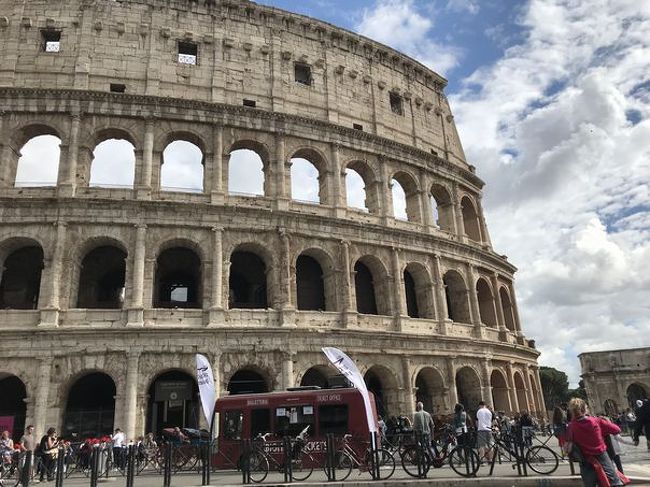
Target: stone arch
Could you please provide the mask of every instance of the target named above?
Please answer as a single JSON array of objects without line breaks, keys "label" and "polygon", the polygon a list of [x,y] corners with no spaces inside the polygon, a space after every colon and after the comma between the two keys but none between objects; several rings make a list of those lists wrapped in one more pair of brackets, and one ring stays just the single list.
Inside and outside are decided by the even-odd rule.
[{"label": "stone arch", "polygon": [[[64,140],[59,131],[48,125],[41,123],[32,123],[16,129],[10,139],[13,150],[11,154],[11,160],[2,162],[9,165],[9,172],[8,181],[16,187],[56,186],[58,182],[59,165],[61,156],[61,151],[60,147],[64,145]],[[36,180],[36,173],[40,179]],[[45,150],[43,154],[38,152]]]},{"label": "stone arch", "polygon": [[466,323],[471,322],[468,291],[464,280],[460,273],[454,270],[449,270],[443,275],[443,280],[447,302],[448,318],[455,322]]},{"label": "stone arch", "polygon": [[[272,181],[269,175],[270,151],[264,143],[249,139],[242,139],[233,143],[224,159],[224,174],[226,186],[229,194],[234,195],[242,194],[252,196],[268,196],[272,194]],[[240,183],[246,179],[246,183]]]},{"label": "stone arch", "polygon": [[206,144],[199,134],[188,131],[174,131],[164,137],[164,145],[161,152],[160,169],[160,174],[156,179],[160,189],[170,191],[195,192],[204,192],[206,186],[205,181],[206,174],[205,167]]},{"label": "stone arch", "polygon": [[477,298],[479,304],[480,320],[485,325],[492,328],[498,328],[495,304],[491,287],[488,281],[482,277],[477,280],[476,287]]},{"label": "stone arch", "polygon": [[118,309],[123,307],[125,297],[126,267],[127,252],[116,245],[104,245],[95,247],[85,254],[81,262],[76,307],[83,308]]},{"label": "stone arch", "polygon": [[375,397],[377,413],[383,417],[399,413],[397,401],[398,383],[395,375],[388,367],[380,365],[373,365],[364,373],[364,380],[369,391],[373,392]]},{"label": "stone arch", "polygon": [[514,387],[520,412],[528,409],[527,393],[524,381],[522,376],[519,371],[514,371]]},{"label": "stone arch", "polygon": [[[323,204],[329,204],[329,165],[326,158],[318,149],[310,147],[304,147],[296,150],[289,159],[291,163],[291,193],[294,200]],[[306,167],[299,171],[299,166],[295,165],[301,161],[303,161],[312,166],[316,173],[315,177]],[[294,179],[299,176],[302,178],[300,186],[294,184]],[[301,185],[305,190],[298,192]],[[306,165],[301,162],[302,167]]]},{"label": "stone arch", "polygon": [[635,408],[637,400],[644,400],[649,398],[649,393],[650,389],[646,385],[636,382],[629,385],[626,390],[626,396],[630,407]]},{"label": "stone arch", "polygon": [[440,184],[435,183],[431,185],[429,193],[429,203],[432,206],[433,222],[439,229],[448,232],[453,232],[454,226],[453,204],[451,194],[446,187]]},{"label": "stone arch", "polygon": [[338,375],[336,371],[333,368],[326,365],[315,365],[304,371],[299,382],[300,386],[316,386],[322,389],[328,389],[331,385],[330,380]]},{"label": "stone arch", "polygon": [[461,200],[461,208],[464,226],[467,237],[476,242],[482,242],[482,236],[480,222],[477,209],[473,200],[468,196],[463,196]]},{"label": "stone arch", "polygon": [[184,369],[172,368],[157,373],[150,382],[147,391],[147,407],[146,430],[158,434],[165,428],[178,427],[199,428],[201,415],[198,386],[193,375]]},{"label": "stone arch", "polygon": [[425,410],[429,412],[433,415],[444,415],[448,413],[445,403],[445,398],[446,394],[443,376],[439,370],[430,366],[425,366],[420,369],[416,375],[415,379],[416,401],[422,402]]},{"label": "stone arch", "polygon": [[490,378],[490,382],[492,390],[492,398],[495,411],[510,412],[512,408],[510,404],[508,387],[505,374],[500,369],[494,369],[491,374]]},{"label": "stone arch", "polygon": [[[80,154],[78,166],[77,184],[81,186],[116,186],[133,187],[134,183],[136,158],[136,138],[130,130],[121,128],[106,127],[98,130],[94,135],[92,142],[92,148],[86,148],[80,143]],[[87,155],[82,152],[88,151]]]},{"label": "stone arch", "polygon": [[187,245],[187,241],[167,241],[160,249],[156,257],[154,277],[153,308],[202,308],[203,286],[202,276],[203,272],[202,257],[196,251],[193,245]]},{"label": "stone arch", "polygon": [[[391,185],[398,184],[404,192],[404,210],[406,215],[406,219],[411,222],[422,222],[420,198],[420,190],[416,179],[410,173],[403,171],[396,171],[391,178]],[[395,206],[396,202],[393,199],[393,211],[395,216],[396,207]],[[395,192],[392,192],[393,198],[395,197]]]},{"label": "stone arch", "polygon": [[0,416],[4,416],[13,417],[13,428],[11,432],[11,436],[15,442],[19,441],[23,433],[26,419],[26,408],[27,390],[26,385],[21,378],[16,375],[8,373],[0,372],[0,391],[3,391],[0,395]]},{"label": "stone arch", "polygon": [[531,390],[531,397],[532,401],[529,401],[531,410],[534,408],[534,412],[538,415],[544,414],[543,407],[540,401],[540,396],[538,392],[537,384],[535,380],[534,376],[531,372],[528,378]]},{"label": "stone arch", "polygon": [[455,377],[455,383],[457,391],[458,402],[463,405],[468,412],[474,413],[478,408],[478,404],[482,399],[480,375],[472,366],[463,366],[457,370]]},{"label": "stone arch", "polygon": [[[352,160],[343,166],[342,172],[344,179],[342,186],[346,188],[346,198],[347,206],[365,210],[372,214],[380,214],[380,197],[379,193],[380,189],[380,185],[371,166],[366,161],[358,160]],[[363,190],[364,194],[364,201],[363,206],[359,205],[352,205],[351,202],[355,200],[353,192],[360,191],[360,189],[350,185],[350,180],[347,176],[349,170],[353,171],[362,179],[364,186]]]},{"label": "stone arch", "polygon": [[230,309],[236,308],[243,309],[266,309],[272,307],[272,297],[271,292],[273,284],[271,279],[272,257],[266,248],[256,243],[247,242],[236,245],[230,255],[229,278],[229,294],[228,301]]},{"label": "stone arch", "polygon": [[616,418],[620,412],[617,404],[615,400],[611,399],[608,399],[604,401],[603,406],[603,410],[605,415],[610,417],[611,418]]},{"label": "stone arch", "polygon": [[44,254],[43,249],[39,242],[30,238],[15,237],[4,241],[0,247],[0,309],[38,309],[41,286],[42,273],[44,266]]},{"label": "stone arch", "polygon": [[111,375],[103,371],[97,370],[87,370],[76,375],[68,381],[65,410],[64,408],[61,436],[65,438],[77,438],[81,439],[109,435],[113,432],[115,410],[116,382]]},{"label": "stone arch", "polygon": [[366,255],[358,258],[354,265],[355,287],[355,295],[357,312],[362,314],[381,315],[391,315],[390,296],[390,290],[388,280],[388,273],[382,262],[377,257],[370,255]]},{"label": "stone arch", "polygon": [[405,292],[407,315],[412,318],[435,318],[435,308],[433,303],[434,297],[432,292],[431,277],[426,267],[422,264],[418,262],[409,262],[405,267],[403,273]]},{"label": "stone arch", "polygon": [[231,395],[240,394],[269,392],[273,389],[271,388],[272,381],[268,374],[262,368],[252,365],[248,365],[239,368],[231,375],[227,382],[227,389]]},{"label": "stone arch", "polygon": [[294,265],[295,273],[294,294],[296,298],[296,306],[298,310],[313,310],[336,311],[338,307],[336,276],[334,261],[329,253],[319,248],[312,247],[302,251],[296,258]]},{"label": "stone arch", "polygon": [[510,294],[508,290],[504,285],[499,288],[499,297],[502,306],[506,328],[511,331],[516,331],[516,323],[514,315],[514,307],[512,302],[510,298]]}]

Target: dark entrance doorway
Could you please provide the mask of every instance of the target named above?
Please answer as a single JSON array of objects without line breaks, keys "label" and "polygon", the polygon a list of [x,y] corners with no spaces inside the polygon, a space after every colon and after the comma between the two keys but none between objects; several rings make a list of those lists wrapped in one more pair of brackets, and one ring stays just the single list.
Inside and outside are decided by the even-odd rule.
[{"label": "dark entrance doorway", "polygon": [[25,424],[26,408],[26,389],[24,384],[17,376],[0,373],[0,416],[12,418],[13,425],[10,432],[14,442],[19,441],[20,437],[22,436]]},{"label": "dark entrance doorway", "polygon": [[84,376],[77,380],[71,387],[68,394],[61,436],[67,439],[82,439],[102,436],[113,433],[116,387],[112,378],[104,373],[96,372]]},{"label": "dark entrance doorway", "polygon": [[236,372],[231,378],[228,385],[228,390],[231,395],[238,394],[269,392],[269,388],[266,380],[261,374],[253,370],[248,369],[244,369]]},{"label": "dark entrance doorway", "polygon": [[185,372],[179,371],[169,371],[158,376],[152,383],[148,391],[149,396],[147,414],[147,429],[156,435],[160,434],[163,429],[176,427],[185,428],[198,428],[199,422],[199,414],[198,387],[194,378]]}]

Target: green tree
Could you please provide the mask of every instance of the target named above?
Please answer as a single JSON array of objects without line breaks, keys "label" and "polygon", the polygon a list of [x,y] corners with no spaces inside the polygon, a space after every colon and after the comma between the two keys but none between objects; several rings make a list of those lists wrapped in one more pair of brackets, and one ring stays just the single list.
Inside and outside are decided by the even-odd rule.
[{"label": "green tree", "polygon": [[573,397],[577,397],[582,399],[586,401],[587,400],[587,396],[586,391],[583,380],[579,380],[578,387],[574,389],[570,389],[568,392],[569,396],[568,395],[569,398]]},{"label": "green tree", "polygon": [[540,366],[540,379],[544,398],[547,410],[552,410],[561,403],[567,401],[569,397],[569,384],[567,374],[552,367],[548,367]]}]

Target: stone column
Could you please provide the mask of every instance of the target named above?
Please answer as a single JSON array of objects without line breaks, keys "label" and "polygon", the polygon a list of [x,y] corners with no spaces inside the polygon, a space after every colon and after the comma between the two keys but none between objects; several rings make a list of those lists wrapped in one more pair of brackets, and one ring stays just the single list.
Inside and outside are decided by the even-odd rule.
[{"label": "stone column", "polygon": [[123,416],[125,423],[125,433],[128,440],[135,439],[136,433],[136,429],[138,390],[138,372],[140,352],[129,352],[127,355],[127,364],[126,387],[124,395],[124,411]]},{"label": "stone column", "polygon": [[38,371],[37,387],[34,400],[34,415],[33,422],[35,429],[35,437],[39,438],[44,435],[47,428],[47,413],[49,409],[49,394],[51,371],[51,357],[47,357],[40,360]]},{"label": "stone column", "polygon": [[451,324],[451,320],[449,318],[445,288],[440,263],[440,256],[434,253],[433,258],[434,284],[436,301],[437,319],[440,325],[440,333],[444,335],[448,334],[448,329]]},{"label": "stone column", "polygon": [[519,412],[522,408],[520,407],[519,402],[516,385],[514,377],[514,373],[513,364],[510,362],[506,365],[508,374],[508,379],[510,383],[511,388],[509,389],[510,399],[510,403],[513,408],[513,411]]},{"label": "stone column", "polygon": [[209,321],[210,326],[219,325],[223,320],[224,315],[223,298],[223,228],[219,227],[213,227],[212,270]]},{"label": "stone column", "polygon": [[284,391],[291,387],[294,387],[294,364],[293,360],[296,353],[290,352],[284,352],[282,355],[282,387]]},{"label": "stone column", "polygon": [[343,181],[343,176],[340,159],[340,146],[336,143],[332,143],[330,146],[332,174],[332,183],[330,186],[331,195],[330,196],[332,206],[335,208],[335,217],[343,217],[346,208],[344,197],[346,189],[342,183]]},{"label": "stone column", "polygon": [[483,401],[494,409],[493,393],[492,389],[490,371],[491,363],[491,359],[484,359],[481,364],[481,377],[482,387],[481,393]]},{"label": "stone column", "polygon": [[482,195],[479,194],[477,200],[478,216],[482,238],[482,242],[484,246],[491,247],[491,241],[488,230],[484,215],[483,208],[481,203],[482,199]]},{"label": "stone column", "polygon": [[[382,216],[385,224],[394,217],[394,212],[392,202],[392,193],[391,182],[388,178],[386,167],[386,158],[379,156],[380,174],[380,181],[377,183],[379,194],[378,202],[380,206],[379,216]],[[373,188],[376,192],[377,188]]]},{"label": "stone column", "polygon": [[215,125],[213,128],[213,145],[211,193],[211,201],[218,204],[223,203],[225,195],[224,196],[223,179],[223,126],[219,125]]},{"label": "stone column", "polygon": [[447,361],[447,378],[449,394],[449,401],[453,408],[459,402],[458,397],[458,393],[456,385],[456,381],[455,358],[451,356]]},{"label": "stone column", "polygon": [[523,336],[520,319],[518,311],[517,301],[515,291],[514,284],[511,283],[509,287],[511,302],[513,316],[515,323],[517,335],[523,338]]},{"label": "stone column", "polygon": [[425,170],[421,170],[420,173],[421,197],[420,199],[422,207],[422,221],[424,228],[428,229],[435,226],[435,220],[434,222],[432,207],[430,202],[429,181]]},{"label": "stone column", "polygon": [[341,324],[344,329],[349,325],[350,315],[357,310],[352,308],[352,286],[354,286],[353,280],[352,282],[350,256],[350,242],[346,240],[342,240],[340,243],[340,247],[341,285],[342,289],[338,292],[341,292],[342,314]]},{"label": "stone column", "polygon": [[471,264],[467,264],[467,273],[468,283],[467,287],[470,304],[470,311],[472,323],[474,326],[474,331],[476,338],[483,338],[483,327],[480,315],[480,310],[476,288],[477,274],[476,267]]},{"label": "stone column", "polygon": [[0,155],[2,163],[0,166],[0,187],[10,187],[14,185],[15,179],[17,161],[19,156],[15,152],[11,145],[9,134],[8,122],[6,122],[7,116],[2,112],[0,112]]},{"label": "stone column", "polygon": [[144,290],[145,270],[146,248],[146,237],[147,225],[138,223],[135,227],[136,231],[135,244],[135,250],[133,258],[133,273],[132,282],[131,303],[128,312],[127,326],[142,326],[144,321]]},{"label": "stone column", "polygon": [[530,370],[528,364],[526,364],[524,369],[525,377],[525,382],[527,389],[527,394],[528,408],[529,412],[536,411],[537,407],[536,400],[534,392],[533,384],[530,377]]},{"label": "stone column", "polygon": [[281,323],[283,325],[295,326],[295,309],[291,283],[292,283],[292,268],[290,244],[290,239],[285,229],[280,229],[279,237],[280,241],[281,256],[279,269],[280,275],[280,281],[279,304]]},{"label": "stone column", "polygon": [[466,236],[463,219],[461,203],[457,193],[457,189],[455,187],[453,196],[452,194],[453,208],[453,212],[455,220],[456,229],[456,235],[459,237],[460,241],[464,241]]},{"label": "stone column", "polygon": [[503,306],[500,297],[499,291],[498,274],[494,272],[491,276],[491,282],[493,291],[494,301],[498,323],[499,336],[501,341],[507,341],[507,330],[505,322],[505,318]]},{"label": "stone column", "polygon": [[59,196],[70,197],[74,196],[76,185],[76,178],[77,162],[79,146],[79,136],[81,116],[77,111],[71,115],[71,126],[69,136],[69,141],[67,153],[67,157],[61,160],[61,164],[59,168],[58,183],[58,187],[57,192]]},{"label": "stone column", "polygon": [[401,268],[399,254],[399,249],[393,247],[391,254],[391,262],[393,278],[392,281],[394,305],[393,310],[393,314],[395,318],[395,325],[396,331],[401,331],[401,318],[407,314],[405,310],[406,299],[405,296],[405,290]]},{"label": "stone column", "polygon": [[288,209],[288,200],[286,180],[286,167],[285,140],[284,133],[278,132],[275,138],[275,150],[274,173],[272,179],[275,186],[275,192],[271,191],[271,196],[274,196],[277,209]]},{"label": "stone column", "polygon": [[409,357],[402,357],[401,363],[402,367],[403,387],[403,396],[401,399],[402,404],[401,411],[410,418],[412,418],[415,411],[415,398],[416,400],[414,385],[411,380],[411,363]]},{"label": "stone column", "polygon": [[66,246],[67,228],[67,223],[60,221],[56,223],[56,240],[52,257],[50,263],[49,279],[47,284],[48,296],[47,304],[42,308],[39,326],[45,327],[50,326],[58,326],[60,306],[61,276]]},{"label": "stone column", "polygon": [[538,393],[537,399],[542,409],[541,413],[542,413],[544,417],[548,419],[547,416],[547,411],[544,397],[541,383],[541,379],[539,373],[539,367],[534,367],[534,379],[536,382],[537,395]]},{"label": "stone column", "polygon": [[145,128],[142,167],[136,169],[137,193],[138,199],[151,199],[153,164],[154,135],[155,123],[154,119],[146,119]]}]

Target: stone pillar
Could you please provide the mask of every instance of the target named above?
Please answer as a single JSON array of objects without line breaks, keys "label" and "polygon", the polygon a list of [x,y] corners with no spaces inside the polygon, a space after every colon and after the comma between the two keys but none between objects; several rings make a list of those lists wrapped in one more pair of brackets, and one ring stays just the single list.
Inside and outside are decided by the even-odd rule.
[{"label": "stone pillar", "polygon": [[294,387],[294,364],[293,360],[295,355],[293,352],[286,352],[282,354],[282,389],[286,390],[291,387]]},{"label": "stone pillar", "polygon": [[[388,224],[388,220],[393,219],[394,213],[392,202],[392,191],[391,182],[388,178],[386,167],[386,162],[385,158],[381,157],[379,158],[380,172],[380,180],[377,185],[380,193],[378,201],[381,207],[379,213],[379,215],[383,217],[384,224]],[[374,188],[376,192],[378,189]]]},{"label": "stone pillar", "polygon": [[415,412],[415,398],[416,400],[414,385],[411,380],[411,363],[409,357],[402,357],[401,363],[402,367],[403,392],[401,400],[401,406],[400,410],[404,412],[404,414],[410,418],[412,418]]},{"label": "stone pillar", "polygon": [[440,256],[437,254],[433,254],[433,261],[434,283],[436,301],[437,319],[440,325],[440,333],[444,335],[448,334],[448,329],[451,325],[451,321],[449,318],[445,288],[440,263]]},{"label": "stone pillar", "polygon": [[49,409],[49,392],[51,376],[51,356],[40,360],[38,370],[37,387],[34,400],[34,411],[33,424],[35,428],[35,437],[39,438],[44,435],[48,426],[46,423],[47,419],[47,413]]},{"label": "stone pillar", "polygon": [[530,377],[530,370],[528,364],[526,364],[524,370],[525,378],[525,382],[527,389],[527,396],[526,394],[528,404],[528,408],[529,412],[536,411],[537,407],[536,400],[534,392],[533,384]]},{"label": "stone pillar", "polygon": [[491,364],[491,359],[484,359],[481,364],[481,377],[482,387],[481,393],[483,401],[494,409],[493,393],[492,389],[490,372]]},{"label": "stone pillar", "polygon": [[518,310],[517,300],[516,298],[514,285],[512,282],[509,287],[511,302],[513,316],[515,323],[517,335],[523,338],[523,334],[519,315]]},{"label": "stone pillar", "polygon": [[154,119],[146,119],[145,128],[142,167],[136,169],[137,193],[137,197],[140,199],[150,199],[152,187],[154,136],[155,123]]},{"label": "stone pillar", "polygon": [[340,159],[340,146],[336,143],[332,143],[330,147],[332,173],[332,179],[330,189],[331,194],[330,196],[331,204],[335,209],[335,216],[340,217],[345,216],[342,214],[338,214],[342,211],[345,211],[345,200],[344,198],[346,189],[342,183],[343,181],[343,176]]},{"label": "stone pillar", "polygon": [[449,401],[453,409],[458,402],[458,394],[456,385],[456,381],[455,358],[451,356],[447,361],[447,379],[449,395]]},{"label": "stone pillar", "polygon": [[471,264],[467,264],[467,275],[468,283],[467,287],[470,304],[470,311],[472,323],[474,326],[474,331],[476,338],[483,338],[483,334],[482,332],[483,328],[480,315],[480,310],[476,288],[477,274],[476,267]]},{"label": "stone pillar", "polygon": [[456,229],[456,235],[459,237],[460,241],[464,241],[466,235],[464,226],[464,222],[462,213],[462,209],[457,187],[454,187],[454,191],[452,197],[452,205],[455,223]]},{"label": "stone pillar", "polygon": [[15,152],[11,145],[11,142],[9,136],[9,123],[5,120],[9,117],[1,111],[0,113],[0,156],[2,163],[0,166],[0,187],[10,187],[14,185],[17,166],[16,165],[19,156]]},{"label": "stone pillar", "polygon": [[61,276],[66,246],[67,228],[67,223],[60,221],[56,222],[56,240],[52,257],[50,263],[50,270],[47,285],[48,297],[46,306],[42,307],[39,326],[58,326],[60,306]]},{"label": "stone pillar", "polygon": [[285,229],[281,229],[279,234],[281,254],[279,270],[280,274],[279,278],[280,282],[279,303],[281,325],[285,325],[295,326],[295,309],[291,283],[293,279],[290,244],[290,239]]},{"label": "stone pillar", "polygon": [[223,296],[223,228],[219,227],[213,227],[212,269],[211,282],[210,307],[209,316],[209,326],[222,324],[224,315]]},{"label": "stone pillar", "polygon": [[491,241],[488,230],[484,215],[483,208],[481,203],[483,195],[479,194],[477,200],[477,205],[478,211],[477,211],[481,233],[482,238],[482,242],[484,246],[491,247]]},{"label": "stone pillar", "polygon": [[542,409],[540,412],[544,417],[548,419],[547,411],[544,397],[541,383],[541,379],[539,373],[539,367],[534,367],[534,380],[536,381],[537,397],[538,402]]},{"label": "stone pillar", "polygon": [[505,322],[505,318],[503,306],[500,298],[499,289],[498,274],[494,272],[491,276],[491,282],[492,286],[498,326],[500,340],[507,341],[507,330]]},{"label": "stone pillar", "polygon": [[211,199],[212,203],[216,203],[220,204],[224,201],[223,174],[223,126],[219,125],[215,125],[213,128],[213,149],[212,166]]},{"label": "stone pillar", "polygon": [[395,318],[395,325],[396,331],[401,331],[401,318],[407,314],[405,310],[406,301],[403,274],[401,271],[401,267],[399,255],[399,249],[393,247],[391,254],[391,262],[393,278],[392,281],[394,305],[393,310],[393,314]]},{"label": "stone pillar", "polygon": [[511,407],[514,407],[513,411],[519,412],[522,408],[519,404],[519,400],[515,381],[514,374],[513,364],[510,362],[506,365],[508,374],[508,379],[510,383],[511,388],[509,389],[510,401]]},{"label": "stone pillar", "polygon": [[420,174],[421,196],[420,200],[422,207],[422,221],[424,228],[430,228],[435,226],[432,208],[430,201],[429,182],[426,171],[421,169]]},{"label": "stone pillar", "polygon": [[146,248],[146,234],[147,226],[144,224],[136,224],[135,250],[133,260],[133,273],[132,282],[131,303],[128,312],[127,326],[142,326],[144,321],[144,290],[145,270]]},{"label": "stone pillar", "polygon": [[123,416],[125,424],[125,433],[128,440],[135,439],[136,433],[136,429],[138,390],[138,382],[139,352],[129,352],[127,355],[127,364],[126,387],[124,395],[124,411]]},{"label": "stone pillar", "polygon": [[288,201],[289,197],[287,193],[286,176],[286,169],[285,138],[283,133],[279,132],[275,136],[275,150],[274,173],[272,179],[275,185],[275,192],[271,192],[271,194],[275,199],[276,205],[278,209],[288,209]]},{"label": "stone pillar", "polygon": [[81,116],[78,112],[72,114],[71,119],[71,124],[67,154],[66,158],[61,158],[58,177],[57,192],[59,196],[70,197],[74,196],[76,185],[76,176],[77,162],[79,147],[79,136]]},{"label": "stone pillar", "polygon": [[345,328],[349,325],[350,315],[357,310],[353,309],[352,290],[354,284],[351,273],[350,252],[350,242],[346,240],[342,240],[340,243],[341,288],[341,304],[342,316],[341,323],[343,328]]}]

